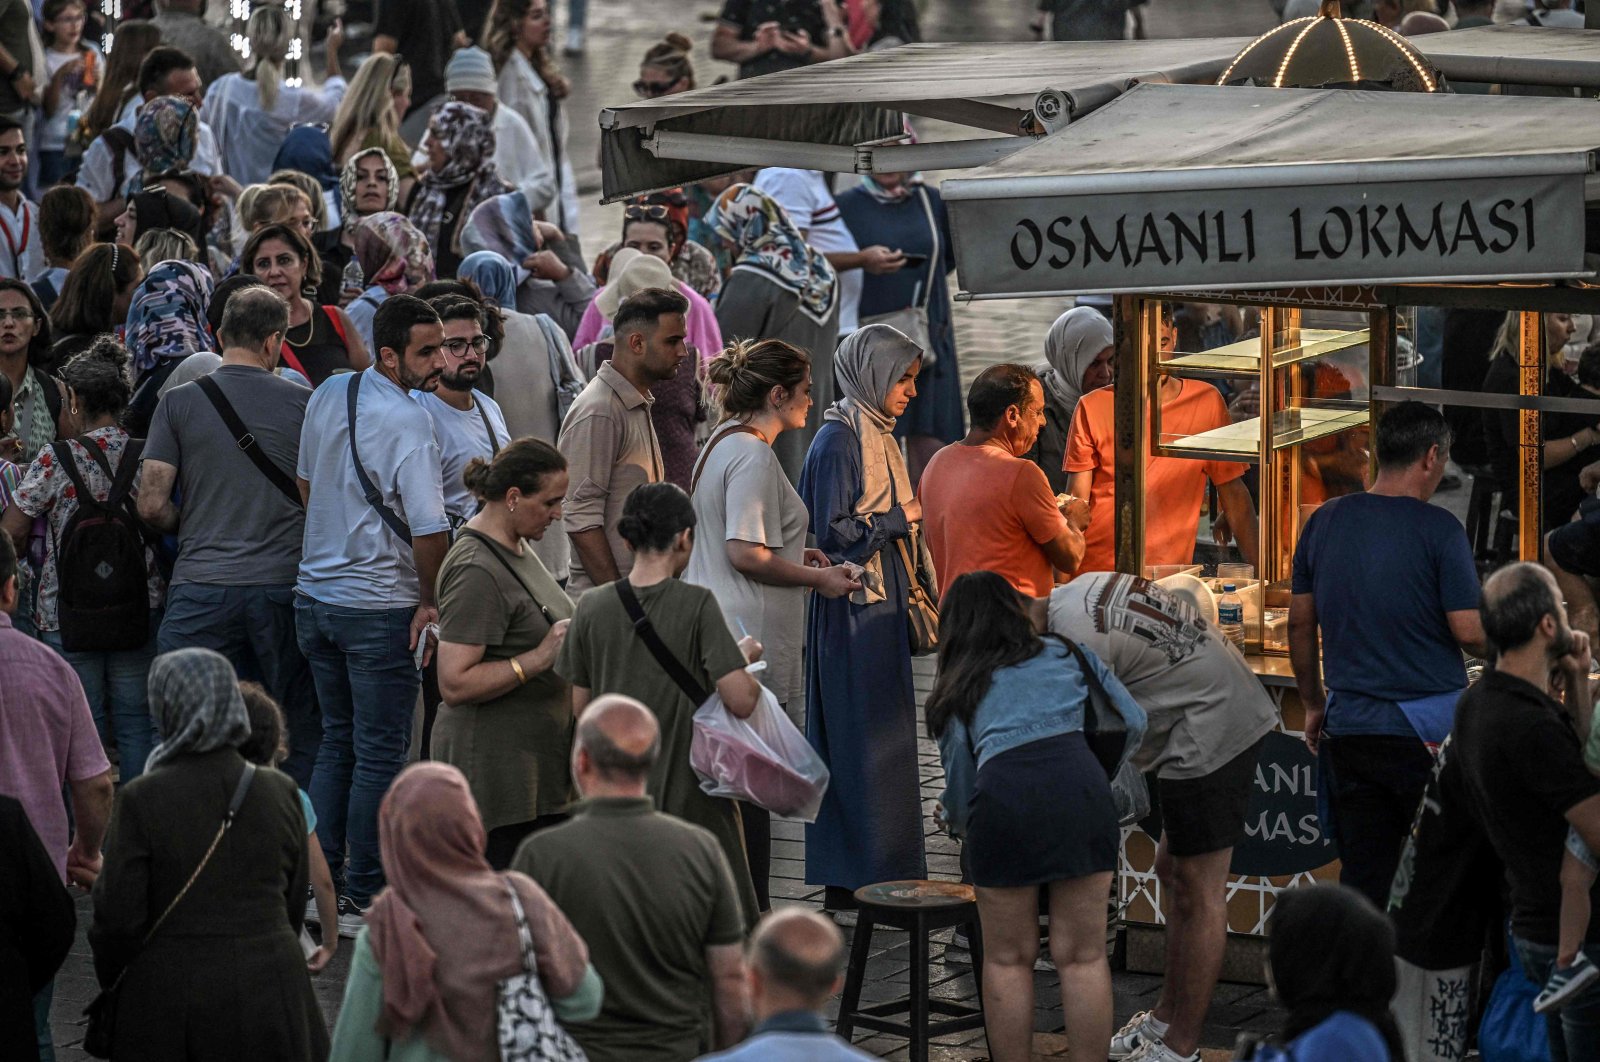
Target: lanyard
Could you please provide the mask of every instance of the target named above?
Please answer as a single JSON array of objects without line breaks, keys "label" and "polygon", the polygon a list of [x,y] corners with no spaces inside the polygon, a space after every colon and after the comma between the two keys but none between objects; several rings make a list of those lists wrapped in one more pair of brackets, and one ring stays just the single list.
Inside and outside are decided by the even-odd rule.
[{"label": "lanyard", "polygon": [[0,227],[12,257],[13,271],[20,278],[21,268],[21,255],[28,245],[31,232],[31,214],[28,210],[26,202],[21,205],[22,227],[22,234],[20,244],[14,239],[10,225],[6,221],[2,213],[0,216]]}]

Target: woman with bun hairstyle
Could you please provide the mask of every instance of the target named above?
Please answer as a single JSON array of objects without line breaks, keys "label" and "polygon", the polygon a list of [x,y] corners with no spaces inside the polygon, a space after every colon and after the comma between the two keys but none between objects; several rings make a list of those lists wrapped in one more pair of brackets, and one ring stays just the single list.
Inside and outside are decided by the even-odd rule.
[{"label": "woman with bun hairstyle", "polygon": [[[660,724],[660,753],[648,779],[648,791],[659,809],[709,830],[721,845],[732,873],[747,927],[753,926],[760,910],[743,842],[739,803],[705,794],[690,763],[694,713],[713,690],[736,717],[747,718],[759,702],[760,686],[744,667],[761,656],[761,643],[749,636],[736,641],[711,589],[680,580],[693,552],[696,513],[688,494],[672,483],[650,483],[635,488],[626,498],[617,529],[635,557],[630,573],[618,581],[583,593],[555,667],[572,685],[572,710],[576,718],[594,698],[608,693],[629,696],[649,707]],[[691,692],[672,678],[638,633],[629,606],[636,607],[696,689]]]},{"label": "woman with bun hairstyle", "polygon": [[496,870],[508,867],[520,841],[535,830],[561,821],[572,795],[569,762],[574,723],[568,683],[553,669],[575,607],[532,549],[558,519],[568,486],[567,461],[553,446],[534,438],[521,438],[500,449],[491,461],[475,457],[464,470],[463,482],[484,507],[461,528],[438,574],[439,623],[438,678],[443,702],[432,732],[431,758],[457,767],[466,776],[487,833],[487,860]]},{"label": "woman with bun hairstyle", "polygon": [[[710,362],[709,378],[721,417],[692,472],[693,503],[700,535],[683,578],[713,592],[735,636],[747,634],[762,643],[768,667],[762,681],[799,726],[804,724],[802,661],[806,588],[834,599],[861,588],[846,566],[835,566],[821,551],[806,548],[809,514],[773,451],[773,442],[785,431],[803,429],[811,403],[810,358],[803,352],[777,339],[735,343]],[[758,898],[767,909],[766,869],[770,847],[770,821],[767,811],[743,804],[741,812]]]}]

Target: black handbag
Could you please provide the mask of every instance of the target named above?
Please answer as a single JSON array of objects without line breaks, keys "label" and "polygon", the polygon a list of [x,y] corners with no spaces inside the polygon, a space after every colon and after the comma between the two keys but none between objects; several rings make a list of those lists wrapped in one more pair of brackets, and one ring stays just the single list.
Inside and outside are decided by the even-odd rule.
[{"label": "black handbag", "polygon": [[1117,776],[1128,738],[1128,726],[1122,716],[1111,703],[1110,698],[1081,648],[1070,639],[1061,639],[1073,654],[1087,684],[1088,694],[1085,705],[1084,734],[1091,751],[1106,773],[1108,780]]},{"label": "black handbag", "polygon": [[[120,988],[129,968],[138,957],[136,951],[110,986],[100,991],[84,1010],[87,1022],[82,1049],[94,1058],[110,1059],[115,1038],[115,1019]],[[256,774],[256,764],[246,762],[225,817],[210,845],[191,876],[140,941],[139,951],[143,950],[178,904],[188,892],[210,860],[223,836],[231,826]]]}]

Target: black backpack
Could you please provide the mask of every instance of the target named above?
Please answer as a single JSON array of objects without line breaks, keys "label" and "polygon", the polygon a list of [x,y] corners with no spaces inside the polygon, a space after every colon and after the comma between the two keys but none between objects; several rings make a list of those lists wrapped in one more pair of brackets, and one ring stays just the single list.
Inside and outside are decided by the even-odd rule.
[{"label": "black backpack", "polygon": [[126,651],[141,648],[149,639],[148,576],[145,533],[129,497],[144,440],[131,439],[115,472],[94,438],[84,437],[76,440],[112,482],[106,501],[98,501],[84,479],[71,446],[65,439],[52,443],[52,452],[74,488],[78,507],[53,545],[58,581],[59,630],[64,651]]}]

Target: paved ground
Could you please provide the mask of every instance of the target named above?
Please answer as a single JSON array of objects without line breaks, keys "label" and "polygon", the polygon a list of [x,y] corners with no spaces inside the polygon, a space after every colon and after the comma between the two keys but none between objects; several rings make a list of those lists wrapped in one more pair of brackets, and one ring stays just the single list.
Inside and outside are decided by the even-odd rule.
[{"label": "paved ground", "polygon": [[[590,48],[584,57],[562,61],[574,83],[573,114],[592,114],[600,105],[628,100],[639,54],[669,29],[687,30],[695,41],[702,84],[732,69],[708,58],[715,3],[632,4],[619,0],[591,0]],[[1000,359],[1036,359],[1046,327],[1063,306],[1055,300],[1019,300],[960,304],[955,311],[958,347],[967,376]],[[1254,34],[1274,22],[1267,0],[1152,0],[1147,24],[1152,37],[1186,37]],[[929,40],[1024,40],[1032,0],[924,0],[924,31]],[[89,1057],[81,1051],[81,1010],[96,991],[83,930],[90,916],[86,897],[79,902],[80,938],[57,982],[53,1022],[60,1060],[71,1062]],[[1227,1058],[1238,1030],[1271,1030],[1280,1018],[1264,990],[1251,984],[1220,986],[1205,1037],[1208,1058]],[[582,231],[586,248],[599,249],[616,237],[621,209],[598,206],[597,129],[585,121],[574,123],[571,157],[589,164],[578,174],[585,201]],[[772,895],[775,902],[820,906],[821,891],[804,883],[803,828],[794,822],[775,825]],[[909,948],[905,933],[878,932],[862,998],[879,1002],[902,994],[909,977]],[[1046,1058],[1065,1055],[1058,982],[1053,973],[1036,974],[1036,1056]],[[964,951],[947,949],[943,938],[931,948],[930,982],[934,996],[966,1001],[975,995],[970,962]],[[1117,1021],[1153,1004],[1160,979],[1120,972],[1115,979]],[[351,952],[346,946],[315,987],[331,1026],[336,1017]],[[953,880],[958,876],[956,845],[933,828],[928,821],[929,874]],[[943,1038],[933,1056],[940,1061],[985,1058],[982,1032],[971,1032]],[[918,742],[925,808],[931,809],[943,786],[937,748],[925,738]],[[907,1058],[905,1040],[890,1036],[860,1034],[856,1042],[866,1050],[889,1059]],[[933,674],[930,661],[918,661],[918,693],[925,695]],[[693,25],[666,20],[668,12],[692,12]],[[941,129],[923,131],[936,139]]]}]

